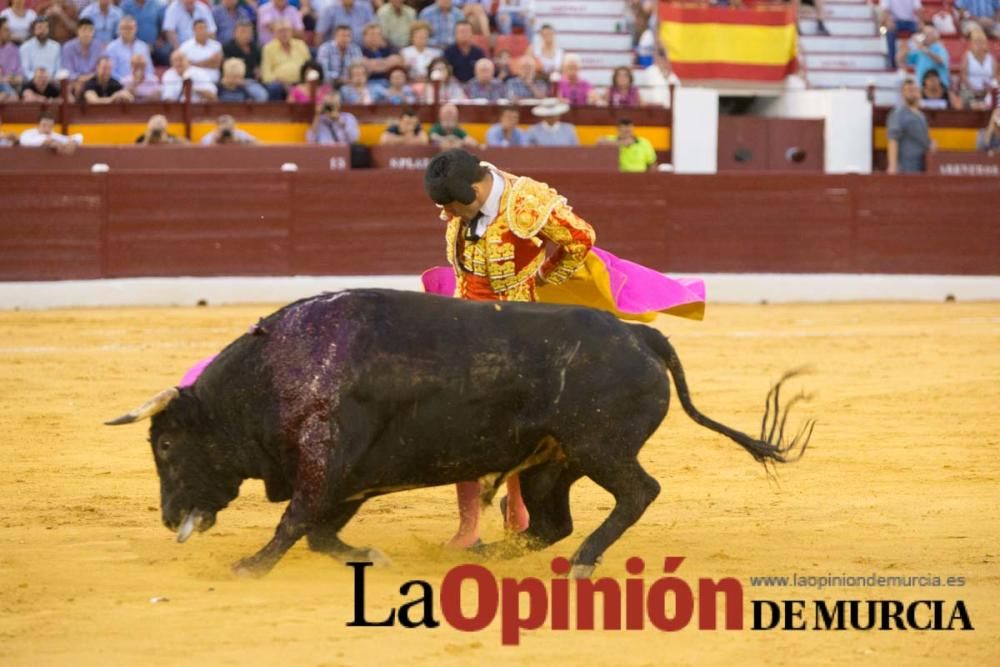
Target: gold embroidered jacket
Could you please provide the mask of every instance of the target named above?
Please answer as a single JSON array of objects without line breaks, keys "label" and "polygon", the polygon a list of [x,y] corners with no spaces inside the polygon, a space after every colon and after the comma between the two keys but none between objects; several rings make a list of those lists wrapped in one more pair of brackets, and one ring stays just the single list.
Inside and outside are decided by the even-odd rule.
[{"label": "gold embroidered jacket", "polygon": [[[580,266],[595,240],[595,233],[591,226],[575,214],[564,198],[546,184],[527,178],[499,172],[505,181],[497,217],[478,241],[465,240],[460,217],[441,216],[448,221],[446,237],[448,259],[456,273],[456,297],[483,300],[534,301],[535,278],[540,275],[545,282],[557,285],[569,278]],[[552,243],[557,247],[550,257],[546,258],[545,241]]]}]

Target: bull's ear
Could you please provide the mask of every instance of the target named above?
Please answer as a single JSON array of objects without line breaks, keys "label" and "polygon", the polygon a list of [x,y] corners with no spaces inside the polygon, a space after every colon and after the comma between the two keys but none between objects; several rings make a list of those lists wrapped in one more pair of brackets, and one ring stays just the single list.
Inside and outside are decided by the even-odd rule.
[{"label": "bull's ear", "polygon": [[165,409],[170,402],[179,395],[179,391],[175,386],[160,392],[138,407],[131,411],[115,419],[105,422],[105,425],[120,425],[133,423],[150,417]]}]

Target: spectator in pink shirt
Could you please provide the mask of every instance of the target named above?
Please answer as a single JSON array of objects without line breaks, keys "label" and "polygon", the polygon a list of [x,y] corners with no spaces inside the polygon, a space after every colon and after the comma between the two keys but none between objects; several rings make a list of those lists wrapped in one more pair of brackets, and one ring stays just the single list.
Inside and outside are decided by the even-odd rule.
[{"label": "spectator in pink shirt", "polygon": [[[313,103],[317,100],[322,100],[334,90],[330,83],[323,84],[323,70],[318,62],[311,60],[303,64],[300,71],[301,75],[301,82],[289,88],[286,102],[296,104]],[[311,84],[314,80],[316,84],[315,98],[311,93]]]},{"label": "spectator in pink shirt", "polygon": [[288,0],[269,0],[271,1],[260,6],[258,10],[258,41],[262,46],[268,43],[273,39],[272,28],[274,21],[281,19],[288,21],[292,28],[293,38],[303,39],[304,31],[304,24],[300,10],[289,4]]},{"label": "spectator in pink shirt", "polygon": [[578,76],[581,65],[580,57],[576,54],[566,54],[563,59],[562,71],[557,90],[558,97],[573,106],[579,106],[594,103],[594,92],[590,83]]}]

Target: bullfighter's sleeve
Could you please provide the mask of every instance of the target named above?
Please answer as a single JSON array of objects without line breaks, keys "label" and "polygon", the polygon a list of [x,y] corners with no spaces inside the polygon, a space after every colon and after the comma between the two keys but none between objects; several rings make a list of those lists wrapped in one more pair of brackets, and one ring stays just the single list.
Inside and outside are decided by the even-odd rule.
[{"label": "bullfighter's sleeve", "polygon": [[538,234],[540,238],[554,243],[557,247],[542,266],[539,272],[544,281],[551,284],[560,284],[572,276],[580,266],[595,241],[595,232],[588,223],[576,215],[568,205],[559,204],[555,208]]}]

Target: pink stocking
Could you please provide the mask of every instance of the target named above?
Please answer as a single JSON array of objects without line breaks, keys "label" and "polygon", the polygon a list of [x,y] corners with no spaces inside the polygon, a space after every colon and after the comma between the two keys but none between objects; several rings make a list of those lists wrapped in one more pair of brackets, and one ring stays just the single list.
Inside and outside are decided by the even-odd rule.
[{"label": "pink stocking", "polygon": [[478,482],[463,482],[456,484],[456,488],[459,507],[460,523],[458,531],[448,544],[449,547],[463,549],[473,546],[479,539],[478,523],[480,512],[480,503],[481,487]]}]

